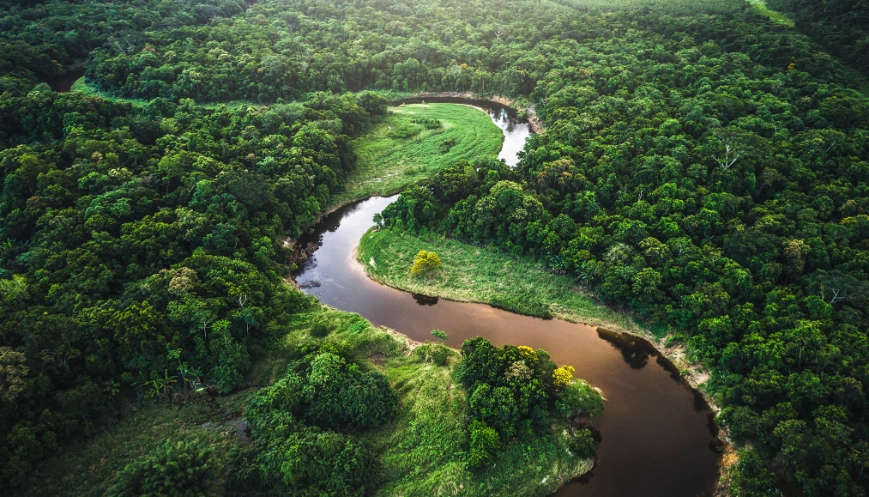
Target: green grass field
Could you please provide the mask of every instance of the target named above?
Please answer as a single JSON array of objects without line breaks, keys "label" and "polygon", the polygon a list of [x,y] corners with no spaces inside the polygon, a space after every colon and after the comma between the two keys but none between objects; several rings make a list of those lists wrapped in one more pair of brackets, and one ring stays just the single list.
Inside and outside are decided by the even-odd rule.
[{"label": "green grass field", "polygon": [[[70,444],[46,462],[41,476],[23,495],[102,496],[115,483],[118,474],[129,462],[154,449],[167,438],[196,437],[206,439],[224,459],[230,449],[241,442],[234,422],[241,417],[248,398],[262,386],[271,384],[285,373],[288,359],[294,349],[315,340],[332,344],[336,349],[350,351],[364,367],[376,368],[385,374],[400,397],[399,409],[392,421],[377,429],[361,433],[358,437],[379,455],[384,482],[375,495],[388,496],[466,495],[470,496],[509,495],[544,496],[591,469],[593,462],[570,453],[563,428],[556,423],[549,434],[507,445],[499,453],[495,465],[487,471],[473,472],[466,469],[464,462],[467,449],[465,391],[453,381],[453,369],[458,361],[458,353],[452,350],[445,366],[437,366],[431,361],[430,344],[416,346],[404,338],[370,326],[358,315],[329,309],[324,306],[315,312],[297,316],[280,347],[254,363],[246,381],[250,387],[230,395],[211,397],[204,394],[189,394],[182,405],[171,405],[166,401],[147,401],[93,438]],[[327,322],[334,331],[323,339],[312,339],[307,332],[314,321]],[[223,474],[215,486],[222,486]]]},{"label": "green grass field", "polygon": [[784,25],[790,27],[794,27],[794,20],[782,13],[771,9],[766,5],[765,0],[747,0],[756,12],[769,18],[774,23]]},{"label": "green grass field", "polygon": [[[358,164],[346,183],[346,190],[335,198],[335,203],[339,204],[373,195],[383,195],[395,193],[416,182],[431,176],[440,170],[462,159],[472,160],[489,156],[497,156],[503,142],[503,134],[494,124],[486,113],[470,106],[455,104],[410,104],[390,108],[390,115],[366,134],[355,141],[354,146],[358,159]],[[440,127],[429,130],[424,124],[414,123],[414,119],[426,119],[440,122]]]},{"label": "green grass field", "polygon": [[[487,248],[470,245],[436,235],[427,235],[423,238],[388,230],[372,231],[365,234],[360,242],[357,257],[372,278],[387,285],[416,293],[455,300],[486,303],[524,314],[539,315],[536,311],[542,308],[549,310],[553,316],[569,321],[584,323],[616,330],[643,333],[643,328],[628,316],[602,305],[574,284],[571,278],[551,273],[534,261]],[[429,276],[419,277],[409,274],[414,257],[421,250],[436,251],[442,263],[439,270]]]}]

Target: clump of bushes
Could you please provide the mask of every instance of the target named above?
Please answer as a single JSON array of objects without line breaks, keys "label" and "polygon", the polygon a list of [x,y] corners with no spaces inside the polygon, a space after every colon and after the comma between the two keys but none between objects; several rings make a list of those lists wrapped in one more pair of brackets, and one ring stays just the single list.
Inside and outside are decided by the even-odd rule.
[{"label": "clump of bushes", "polygon": [[194,497],[216,495],[216,480],[222,469],[221,462],[214,455],[214,449],[196,439],[188,441],[177,441],[167,440],[154,451],[129,464],[121,471],[115,484],[107,494],[112,497],[165,496],[176,497]]},{"label": "clump of bushes", "polygon": [[[603,409],[603,398],[585,382],[572,380],[573,367],[569,366],[558,367],[544,350],[535,351],[531,347],[506,345],[499,349],[484,339],[479,337],[465,341],[461,350],[462,360],[456,370],[456,377],[468,391],[468,413],[473,420],[469,432],[470,448],[467,462],[471,468],[480,469],[490,464],[501,444],[515,438],[530,437],[550,429],[554,417],[571,418],[578,415],[599,416]],[[598,449],[594,439],[581,432],[569,441],[570,449],[582,457],[591,457]]]},{"label": "clump of bushes", "polygon": [[376,371],[363,371],[360,366],[332,351],[320,350],[290,364],[286,376],[270,387],[263,389],[251,398],[245,411],[245,418],[251,426],[252,446],[237,449],[231,457],[228,490],[249,492],[255,491],[297,495],[367,495],[377,486],[377,460],[365,446],[351,434],[355,431],[380,426],[392,416],[399,401],[384,375]]},{"label": "clump of bushes", "polygon": [[443,139],[439,144],[438,147],[440,153],[445,154],[451,150],[451,149],[458,144],[458,140],[454,138]]},{"label": "clump of bushes", "polygon": [[443,127],[441,121],[435,118],[419,117],[414,117],[411,121],[412,123],[420,125],[427,129],[431,130],[435,129],[439,129]]},{"label": "clump of bushes", "polygon": [[314,338],[323,338],[327,336],[332,331],[332,327],[328,324],[322,321],[314,322],[309,330],[309,335]]}]

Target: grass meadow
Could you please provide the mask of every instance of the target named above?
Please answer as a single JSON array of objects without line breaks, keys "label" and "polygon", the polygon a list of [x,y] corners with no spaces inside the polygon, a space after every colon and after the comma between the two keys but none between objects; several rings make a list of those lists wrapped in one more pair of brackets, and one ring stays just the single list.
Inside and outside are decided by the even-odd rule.
[{"label": "grass meadow", "polygon": [[453,104],[409,104],[390,108],[388,116],[365,135],[355,140],[354,148],[358,158],[357,166],[346,182],[346,190],[336,197],[336,204],[364,198],[373,195],[385,195],[395,193],[416,182],[425,179],[461,159],[471,160],[489,156],[497,156],[503,142],[503,133],[491,120],[487,113],[467,105]]},{"label": "grass meadow", "polygon": [[[372,278],[393,287],[416,293],[453,300],[486,303],[518,313],[544,317],[555,317],[569,321],[604,327],[615,330],[642,333],[642,328],[631,317],[602,305],[574,283],[571,278],[549,272],[540,264],[528,258],[519,257],[489,248],[476,246],[431,234],[420,237],[388,230],[371,230],[363,236],[356,256]],[[410,271],[415,255],[421,250],[434,251],[440,256],[441,268],[429,275],[420,277],[411,275]]]}]

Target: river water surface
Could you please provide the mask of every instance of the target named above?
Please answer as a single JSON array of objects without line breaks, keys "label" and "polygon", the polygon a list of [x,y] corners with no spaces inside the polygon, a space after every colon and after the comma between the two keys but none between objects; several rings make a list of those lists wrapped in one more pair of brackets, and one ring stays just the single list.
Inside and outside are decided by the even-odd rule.
[{"label": "river water surface", "polygon": [[[299,286],[325,303],[336,308],[361,314],[375,324],[388,326],[418,341],[431,340],[431,329],[442,329],[450,335],[446,345],[458,348],[465,339],[482,336],[499,346],[506,344],[524,345],[547,350],[557,363],[574,365],[575,375],[602,389],[607,399],[604,418],[594,423],[601,437],[598,461],[590,473],[560,489],[555,495],[609,497],[653,496],[671,497],[711,495],[718,475],[717,427],[711,420],[712,413],[704,400],[681,380],[672,365],[644,340],[579,324],[521,316],[480,304],[462,303],[412,294],[381,285],[369,279],[354,256],[360,237],[373,225],[372,217],[396,199],[375,197],[344,208],[328,216],[309,239],[300,239],[300,243],[316,242],[319,247],[295,276]],[[505,148],[513,156],[503,158],[512,165],[529,132],[526,124],[516,122],[496,108],[489,111],[495,123],[505,131]]]}]

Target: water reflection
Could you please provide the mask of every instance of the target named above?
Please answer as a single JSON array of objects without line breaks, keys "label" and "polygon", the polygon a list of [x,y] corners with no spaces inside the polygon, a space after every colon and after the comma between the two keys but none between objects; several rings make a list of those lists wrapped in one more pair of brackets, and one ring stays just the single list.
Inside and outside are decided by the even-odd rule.
[{"label": "water reflection", "polygon": [[602,328],[597,328],[598,336],[609,343],[621,353],[626,363],[633,369],[643,369],[648,363],[649,356],[657,356],[658,353],[653,346],[646,341],[628,334],[618,333]]},{"label": "water reflection", "polygon": [[412,296],[416,303],[422,306],[433,306],[437,304],[439,299],[437,296],[429,296],[421,294],[413,293],[412,292]]}]

